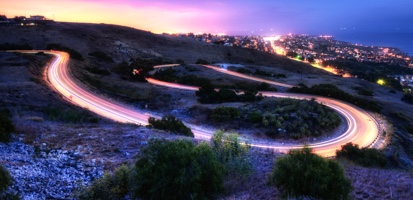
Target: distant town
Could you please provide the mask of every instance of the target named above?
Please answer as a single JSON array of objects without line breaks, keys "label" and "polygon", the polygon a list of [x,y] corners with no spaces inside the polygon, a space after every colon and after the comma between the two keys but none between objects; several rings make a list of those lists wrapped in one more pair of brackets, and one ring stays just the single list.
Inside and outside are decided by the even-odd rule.
[{"label": "distant town", "polygon": [[39,15],[31,15],[30,17],[22,16],[16,16],[13,18],[8,18],[4,15],[0,15],[0,26],[26,26],[41,25],[45,25],[54,22],[54,21],[43,16]]},{"label": "distant town", "polygon": [[281,55],[296,55],[297,59],[298,59],[312,63],[322,64],[323,61],[334,60],[339,58],[348,59],[355,59],[361,62],[365,61],[381,63],[386,63],[408,67],[413,67],[413,59],[405,53],[397,48],[392,47],[364,46],[347,42],[335,40],[333,36],[314,36],[303,34],[291,34],[271,37],[257,36],[235,36],[223,35],[197,34],[190,33],[186,34],[173,34],[179,36],[192,38],[196,40],[200,41],[228,46],[247,48],[254,49],[271,53],[275,53]]}]

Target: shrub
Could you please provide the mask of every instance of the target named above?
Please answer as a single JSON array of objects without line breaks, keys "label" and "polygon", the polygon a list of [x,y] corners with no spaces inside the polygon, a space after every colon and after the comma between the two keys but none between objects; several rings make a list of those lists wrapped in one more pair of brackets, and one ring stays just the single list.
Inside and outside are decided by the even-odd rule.
[{"label": "shrub", "polygon": [[96,123],[100,120],[96,117],[91,115],[88,111],[82,110],[75,108],[66,108],[59,106],[49,106],[45,108],[44,109],[43,111],[46,115],[47,119],[54,121],[57,121],[71,123],[77,124],[75,123]]},{"label": "shrub", "polygon": [[404,96],[400,99],[403,101],[410,104],[413,104],[413,95],[409,94],[404,94]]},{"label": "shrub", "polygon": [[225,167],[228,171],[229,177],[233,179],[236,178],[242,178],[246,177],[250,174],[251,170],[251,165],[248,158],[249,151],[250,147],[248,143],[241,143],[238,134],[234,133],[225,133],[222,131],[216,131],[211,139],[212,147],[217,158]]},{"label": "shrub", "polygon": [[310,88],[304,85],[300,85],[300,87],[294,87],[289,90],[289,92],[304,93],[324,96],[334,98],[348,102],[356,105],[365,109],[367,109],[376,112],[380,112],[381,108],[375,101],[371,101],[356,97],[350,94],[345,92],[338,88],[334,85],[330,84],[320,84],[318,85],[314,85]]},{"label": "shrub", "polygon": [[46,49],[49,50],[56,50],[63,51],[69,53],[70,57],[73,59],[80,60],[78,61],[83,61],[84,59],[82,55],[82,54],[75,50],[57,43],[51,43],[47,45]]},{"label": "shrub", "polygon": [[78,194],[78,198],[82,200],[95,199],[105,199],[109,200],[116,199],[124,199],[125,196],[130,193],[130,186],[129,182],[131,181],[131,176],[133,176],[133,169],[125,165],[120,166],[122,167],[117,168],[113,174],[106,173],[102,178],[98,179],[92,183],[89,187],[85,188]]},{"label": "shrub", "polygon": [[229,107],[216,107],[212,112],[209,117],[214,121],[223,122],[235,119],[236,117],[240,116],[240,112],[237,108]]},{"label": "shrub", "polygon": [[369,167],[385,167],[387,163],[387,160],[384,154],[380,151],[376,149],[370,148],[361,148],[356,144],[348,143],[344,145],[342,145],[341,150],[337,150],[336,153],[337,158],[344,158],[362,166]]},{"label": "shrub", "polygon": [[223,176],[224,168],[218,161],[209,145],[205,143],[200,144],[196,146],[189,141],[178,140],[178,141],[155,140],[151,140],[147,148],[142,151],[142,156],[136,164],[136,179],[137,185],[133,192],[134,195],[143,199],[205,199],[223,190]]},{"label": "shrub", "polygon": [[33,47],[27,44],[21,44],[23,45],[11,43],[2,43],[4,44],[0,44],[0,50],[33,50]]},{"label": "shrub", "polygon": [[311,153],[311,149],[306,147],[300,150],[292,150],[286,156],[279,158],[276,162],[271,176],[270,181],[280,187],[281,187],[282,191],[285,196],[301,198],[303,197],[307,197],[323,199],[348,199],[349,192],[351,191],[351,184],[349,180],[345,178],[343,170],[337,162],[323,158],[315,154]]},{"label": "shrub", "polygon": [[10,185],[13,181],[12,178],[9,173],[4,167],[0,165],[0,194],[2,194]]},{"label": "shrub", "polygon": [[168,131],[179,135],[183,135],[187,136],[194,137],[194,135],[191,130],[191,129],[186,126],[182,122],[182,121],[175,118],[174,116],[170,115],[164,115],[161,120],[158,120],[152,117],[149,118],[148,121],[150,125],[157,129]]},{"label": "shrub", "polygon": [[86,67],[85,69],[91,73],[99,75],[110,75],[110,72],[109,71],[105,69],[101,69],[97,67]]},{"label": "shrub", "polygon": [[105,52],[101,51],[93,51],[95,52],[90,52],[88,55],[102,60],[108,62],[112,63],[115,61],[111,58],[113,57],[108,56]]},{"label": "shrub", "polygon": [[6,142],[10,141],[11,137],[11,133],[15,131],[15,127],[14,125],[7,114],[2,112],[1,114],[0,112],[0,142]]},{"label": "shrub", "polygon": [[195,64],[199,64],[206,65],[211,64],[207,61],[202,59],[198,59]]},{"label": "shrub", "polygon": [[244,94],[237,95],[235,91],[226,88],[222,88],[218,90],[220,91],[215,91],[214,86],[210,84],[204,84],[197,92],[196,90],[196,95],[199,97],[198,100],[200,103],[207,104],[211,104],[229,102],[247,102],[258,101],[263,99],[262,95],[257,95],[257,91],[252,91],[248,90],[244,91]]}]

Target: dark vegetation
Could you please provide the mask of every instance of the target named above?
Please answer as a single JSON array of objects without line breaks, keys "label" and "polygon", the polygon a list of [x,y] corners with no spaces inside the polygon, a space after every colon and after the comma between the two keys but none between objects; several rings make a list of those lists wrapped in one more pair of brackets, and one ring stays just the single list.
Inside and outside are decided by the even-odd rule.
[{"label": "dark vegetation", "polygon": [[186,125],[182,123],[182,121],[175,118],[174,116],[170,115],[165,115],[159,120],[152,117],[149,118],[148,121],[151,126],[157,129],[164,130],[172,133],[175,134],[187,136],[194,137],[194,135],[191,130],[191,129],[186,126]]},{"label": "dark vegetation", "polygon": [[359,95],[368,96],[373,96],[373,91],[363,88],[359,87],[355,87],[354,89],[356,90]]},{"label": "dark vegetation", "polygon": [[214,104],[226,102],[250,102],[262,100],[264,98],[260,95],[257,95],[258,92],[253,90],[247,90],[243,92],[244,93],[239,95],[234,91],[229,89],[223,88],[222,88],[217,91],[215,89],[214,85],[208,84],[203,86],[196,92],[196,96],[199,96],[198,100],[200,103],[207,104]]},{"label": "dark vegetation", "polygon": [[341,149],[342,150],[337,150],[336,155],[338,159],[342,159],[343,158],[351,161],[359,165],[366,167],[385,167],[387,163],[387,160],[385,154],[377,149],[371,148],[361,148],[356,144],[348,143],[344,145],[343,145]]},{"label": "dark vegetation", "polygon": [[196,64],[198,64],[207,65],[211,63],[206,60],[202,59],[198,59],[195,63]]},{"label": "dark vegetation", "polygon": [[131,59],[129,63],[125,62],[122,62],[112,69],[112,71],[119,75],[122,79],[131,81],[146,82],[147,82],[145,78],[145,77],[149,77],[149,72],[153,70],[156,65],[168,64],[172,62],[164,60],[161,58],[157,58],[147,59],[137,58],[135,59]]},{"label": "dark vegetation", "polygon": [[147,149],[143,150],[143,155],[136,164],[136,174],[137,186],[133,193],[138,197],[145,199],[204,199],[213,195],[223,190],[224,167],[218,160],[210,146],[204,142],[196,146],[191,142],[180,140],[172,142],[168,142],[164,140],[151,141]]},{"label": "dark vegetation", "polygon": [[403,101],[410,104],[413,104],[413,95],[411,94],[404,94],[404,96],[400,99]]},{"label": "dark vegetation", "polygon": [[395,78],[388,77],[389,75],[408,74],[413,74],[413,69],[407,67],[385,63],[364,62],[360,62],[356,60],[352,59],[339,59],[332,61],[324,61],[322,65],[330,65],[347,72],[354,76],[372,82],[376,83],[380,79],[385,80],[385,85],[397,90],[403,90],[398,80],[394,79]]},{"label": "dark vegetation", "polygon": [[69,53],[70,57],[70,58],[75,59],[80,61],[84,61],[83,55],[77,51],[75,50],[60,44],[55,43],[51,43],[47,45],[46,49],[49,50],[54,50],[63,51]]},{"label": "dark vegetation", "polygon": [[[204,78],[193,75],[188,75],[178,76],[177,73],[178,71],[172,68],[166,68],[164,69],[160,69],[156,71],[152,77],[156,79],[168,82],[177,83],[186,85],[197,86],[201,87],[202,86],[206,86],[206,87],[210,86],[215,88],[236,89],[254,92],[254,91],[258,90],[273,91],[277,91],[277,89],[272,87],[267,83],[256,84],[252,84],[248,82],[238,82],[232,85],[221,85],[213,84],[208,78]],[[195,70],[189,67],[186,67],[190,71]]]},{"label": "dark vegetation", "polygon": [[0,111],[0,142],[6,142],[10,141],[12,132],[16,131],[15,130],[15,127],[13,123],[10,118],[11,116],[10,110],[4,109]]},{"label": "dark vegetation", "polygon": [[91,73],[99,75],[109,75],[111,74],[108,70],[99,68],[97,67],[86,67],[85,69]]},{"label": "dark vegetation", "polygon": [[212,140],[212,144],[205,143],[201,143],[197,145],[189,141],[181,140],[172,141],[160,140],[153,140],[149,141],[148,146],[143,149],[138,161],[134,165],[129,167],[124,165],[115,170],[114,174],[105,174],[102,178],[95,181],[88,187],[79,192],[78,199],[124,199],[127,195],[132,199],[208,199],[216,197],[216,195],[224,191],[224,181],[225,177],[240,180],[239,178],[247,176],[250,169],[247,157],[249,150],[248,146],[240,144],[236,135],[232,134],[226,135],[221,132],[215,134]]},{"label": "dark vegetation", "polygon": [[43,113],[45,113],[47,119],[53,121],[57,121],[61,122],[77,124],[82,123],[98,123],[100,119],[96,117],[91,114],[88,111],[70,107],[66,108],[61,106],[51,106],[49,105],[43,109]]},{"label": "dark vegetation", "polygon": [[2,43],[4,44],[0,44],[0,50],[33,50],[33,47],[28,44],[22,44],[6,43]]},{"label": "dark vegetation", "polygon": [[213,109],[212,111],[209,115],[209,118],[214,121],[219,122],[225,122],[233,120],[241,115],[241,113],[239,109],[231,107],[221,107],[223,106]]},{"label": "dark vegetation", "polygon": [[17,200],[21,199],[15,194],[13,194],[7,191],[7,190],[11,185],[13,183],[13,179],[10,175],[8,171],[1,165],[0,166],[0,199],[9,200]]},{"label": "dark vegetation", "polygon": [[336,161],[327,159],[311,153],[311,149],[305,147],[304,149],[291,151],[285,156],[277,160],[271,176],[270,181],[281,188],[284,196],[289,198],[294,197],[300,199],[310,199],[314,198],[319,199],[348,199],[350,191],[352,189],[350,181],[345,176],[342,168]]},{"label": "dark vegetation", "polygon": [[288,77],[284,74],[277,74],[271,73],[258,69],[257,69],[253,72],[247,69],[243,68],[238,68],[236,71],[240,73],[251,75],[251,74],[254,75],[269,77],[282,78],[286,78]]},{"label": "dark vegetation", "polygon": [[305,137],[315,136],[316,137],[321,135],[325,131],[331,130],[340,125],[341,121],[339,115],[329,108],[318,103],[314,99],[310,100],[279,99],[270,102],[256,105],[252,108],[248,108],[243,111],[241,115],[247,117],[243,118],[257,127],[264,127],[266,131],[266,135],[273,138],[280,137],[297,139]]},{"label": "dark vegetation", "polygon": [[334,85],[330,84],[324,84],[314,85],[310,88],[306,86],[303,84],[301,84],[300,87],[294,87],[289,90],[290,92],[301,93],[311,94],[329,97],[341,100],[348,102],[365,109],[376,112],[380,112],[382,107],[378,105],[377,102],[363,99],[352,95],[343,91]]},{"label": "dark vegetation", "polygon": [[78,192],[78,198],[81,200],[99,199],[104,200],[119,200],[124,199],[125,196],[130,193],[132,189],[134,178],[135,175],[132,168],[125,165],[123,165],[116,169],[113,174],[105,173],[103,177],[94,181],[89,187],[85,188]]},{"label": "dark vegetation", "polygon": [[101,51],[93,51],[95,52],[90,52],[88,55],[101,60],[107,62],[113,63],[114,62],[113,58],[106,54],[105,52]]},{"label": "dark vegetation", "polygon": [[194,75],[189,75],[179,76],[175,73],[178,71],[172,68],[166,68],[164,69],[160,69],[156,72],[154,73],[153,78],[164,81],[169,82],[177,83],[186,85],[199,86],[205,85],[207,84],[211,84],[210,80],[206,78],[202,78]]},{"label": "dark vegetation", "polygon": [[10,186],[13,181],[12,178],[9,173],[4,167],[0,165],[0,194],[1,194]]},{"label": "dark vegetation", "polygon": [[205,114],[210,122],[215,126],[222,126],[228,129],[252,128],[256,128],[258,132],[265,133],[268,137],[275,138],[285,138],[300,139],[306,137],[316,137],[320,136],[326,132],[338,127],[341,123],[341,118],[335,111],[313,100],[278,99],[274,99],[245,105],[239,108],[233,107],[227,107],[221,106],[211,109],[200,107],[194,107],[191,111],[193,115],[200,115]]}]

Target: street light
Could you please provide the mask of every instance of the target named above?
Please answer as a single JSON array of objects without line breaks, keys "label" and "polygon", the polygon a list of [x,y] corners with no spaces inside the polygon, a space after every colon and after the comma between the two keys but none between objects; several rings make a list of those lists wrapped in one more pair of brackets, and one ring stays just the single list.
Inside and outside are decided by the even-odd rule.
[{"label": "street light", "polygon": [[383,79],[379,79],[377,82],[377,84],[381,85],[385,85],[385,81]]}]

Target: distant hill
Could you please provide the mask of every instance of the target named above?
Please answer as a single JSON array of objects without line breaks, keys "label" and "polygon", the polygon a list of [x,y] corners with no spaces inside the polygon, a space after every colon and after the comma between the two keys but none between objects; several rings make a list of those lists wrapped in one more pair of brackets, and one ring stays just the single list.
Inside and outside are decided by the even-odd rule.
[{"label": "distant hill", "polygon": [[254,50],[221,46],[209,43],[200,42],[189,38],[185,38],[177,36],[161,35],[128,27],[114,25],[102,24],[68,23],[57,22],[49,25],[43,25],[27,27],[4,27],[0,29],[0,44],[5,43],[28,44],[32,46],[36,49],[45,49],[48,44],[53,43],[58,43],[78,51],[84,55],[98,50],[106,53],[112,57],[116,62],[127,61],[131,58],[150,56],[162,57],[173,60],[181,59],[188,63],[194,63],[198,59],[202,59],[211,62],[245,63],[270,66],[274,66],[295,72],[299,71],[302,73],[325,73],[319,70],[314,69],[305,64],[293,61],[284,57]]}]

